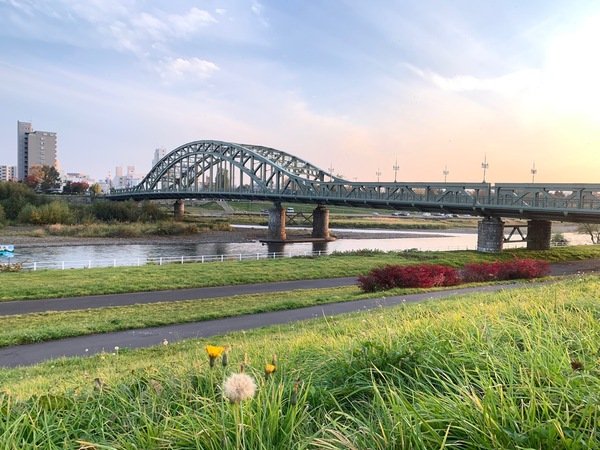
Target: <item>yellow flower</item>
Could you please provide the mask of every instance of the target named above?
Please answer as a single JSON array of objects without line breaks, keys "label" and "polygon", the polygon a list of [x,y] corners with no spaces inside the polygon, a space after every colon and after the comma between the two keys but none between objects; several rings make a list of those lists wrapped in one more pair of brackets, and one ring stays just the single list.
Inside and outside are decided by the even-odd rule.
[{"label": "yellow flower", "polygon": [[273,364],[266,364],[265,367],[265,376],[267,377],[276,371],[276,366]]},{"label": "yellow flower", "polygon": [[220,357],[223,352],[225,351],[225,347],[221,346],[206,345],[206,349],[207,353],[210,358],[215,358]]},{"label": "yellow flower", "polygon": [[225,350],[225,347],[221,346],[206,345],[206,350],[209,357],[209,364],[211,368],[214,366],[215,360],[216,358],[220,357]]}]

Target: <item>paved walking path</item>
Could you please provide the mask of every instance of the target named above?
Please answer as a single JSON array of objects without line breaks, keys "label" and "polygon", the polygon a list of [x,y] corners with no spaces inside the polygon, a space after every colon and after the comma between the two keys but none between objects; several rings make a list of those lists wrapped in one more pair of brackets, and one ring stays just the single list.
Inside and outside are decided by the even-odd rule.
[{"label": "paved walking path", "polygon": [[[300,289],[316,289],[346,286],[356,284],[356,277],[287,281],[267,283],[251,284],[157,291],[59,298],[0,302],[0,316],[35,313],[39,312],[79,310],[140,304],[189,300],[199,300],[213,298],[264,293],[281,292]],[[600,271],[600,260],[584,260],[551,264],[551,275],[555,276],[584,272]]]},{"label": "paved walking path", "polygon": [[356,277],[291,281],[198,288],[116,294],[47,299],[0,302],[0,316],[52,311],[64,311],[77,310],[162,302],[170,302],[188,300],[198,300],[221,297],[230,297],[236,295],[244,295],[262,293],[280,292],[301,289],[316,289],[346,286],[356,284]]},{"label": "paved walking path", "polygon": [[[148,347],[161,344],[165,339],[170,343],[189,338],[209,337],[235,331],[252,329],[272,325],[282,324],[319,317],[325,317],[345,313],[370,310],[381,307],[387,307],[405,303],[412,303],[427,300],[444,298],[476,292],[493,292],[528,287],[522,283],[495,285],[447,290],[400,296],[375,298],[349,302],[344,302],[273,312],[246,315],[207,321],[117,332],[76,337],[33,344],[22,345],[0,349],[0,367],[12,367],[30,365],[54,358],[76,356],[86,356],[104,352],[113,352],[117,345],[119,349]],[[530,286],[539,286],[543,283]]]},{"label": "paved walking path", "polygon": [[[35,364],[46,360],[67,356],[87,356],[105,351],[112,352],[117,345],[120,349],[147,347],[160,344],[165,340],[172,342],[184,339],[220,335],[230,332],[334,315],[433,299],[437,299],[476,292],[493,292],[544,285],[548,282],[531,285],[521,283],[462,288],[400,296],[375,298],[356,301],[335,303],[289,310],[255,314],[198,322],[83,336],[39,343],[15,346],[0,349],[0,367],[12,367]],[[33,312],[95,308],[157,302],[222,297],[245,294],[274,292],[303,289],[344,286],[356,283],[355,277],[333,279],[307,280],[247,285],[108,295],[72,298],[22,301],[0,303],[0,315],[22,314]],[[585,260],[551,265],[551,275],[559,275],[600,271],[600,260]]]}]

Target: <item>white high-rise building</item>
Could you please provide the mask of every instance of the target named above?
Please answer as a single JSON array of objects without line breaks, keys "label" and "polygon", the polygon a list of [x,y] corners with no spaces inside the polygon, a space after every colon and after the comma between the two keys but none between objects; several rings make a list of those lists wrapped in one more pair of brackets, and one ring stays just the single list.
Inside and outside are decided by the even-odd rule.
[{"label": "white high-rise building", "polygon": [[34,166],[50,166],[57,167],[57,136],[55,132],[37,131],[33,131],[31,123],[17,121],[18,135],[18,149],[17,180],[23,180],[28,176],[30,168]]},{"label": "white high-rise building", "polygon": [[17,167],[15,166],[0,165],[0,181],[16,181],[17,179]]},{"label": "white high-rise building", "polygon": [[152,163],[152,167],[153,167],[168,153],[166,149],[164,148],[158,148],[154,150],[154,155]]}]

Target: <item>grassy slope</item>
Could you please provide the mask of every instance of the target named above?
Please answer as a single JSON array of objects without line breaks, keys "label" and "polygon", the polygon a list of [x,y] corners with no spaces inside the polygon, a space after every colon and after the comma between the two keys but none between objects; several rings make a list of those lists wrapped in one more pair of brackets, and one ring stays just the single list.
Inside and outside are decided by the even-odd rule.
[{"label": "grassy slope", "polygon": [[[268,294],[261,294],[220,298],[126,306],[76,311],[41,313],[0,317],[0,347],[58,339],[67,337],[137,328],[141,328],[214,319],[261,312],[289,309],[342,301],[350,301],[382,295],[378,293],[368,295],[361,292],[357,286],[314,290],[299,290]],[[398,289],[397,293],[411,291]]]},{"label": "grassy slope", "polygon": [[256,261],[154,266],[59,271],[55,270],[0,274],[2,285],[0,301],[130,292],[238,284],[335,277],[354,276],[368,272],[371,268],[388,264],[399,264],[419,262],[439,263],[460,266],[468,262],[529,257],[556,261],[573,260],[600,257],[600,248],[593,246],[559,248],[538,252],[522,250],[507,250],[498,255],[483,254],[471,251],[443,252],[409,252],[377,254],[370,256],[335,256],[316,258],[299,258],[262,261]]},{"label": "grassy slope", "polygon": [[[0,398],[4,434],[0,433],[0,444],[20,442],[62,445],[79,439],[118,448],[208,448],[238,447],[243,448],[439,448],[450,444],[464,448],[593,448],[599,444],[598,418],[600,315],[600,278],[586,277],[548,286],[413,305],[234,334],[215,339],[212,343],[232,345],[229,368],[209,370],[203,347],[206,341],[194,340],[156,348],[47,363],[35,367],[0,371],[0,383],[6,395]],[[240,408],[221,401],[218,386],[225,374],[235,371],[244,354],[248,354],[248,372],[258,380],[258,395]],[[262,366],[274,353],[278,353],[278,369],[273,380],[263,380]],[[99,391],[91,389],[97,376],[108,386]],[[300,379],[296,405],[292,401],[295,381]]]}]

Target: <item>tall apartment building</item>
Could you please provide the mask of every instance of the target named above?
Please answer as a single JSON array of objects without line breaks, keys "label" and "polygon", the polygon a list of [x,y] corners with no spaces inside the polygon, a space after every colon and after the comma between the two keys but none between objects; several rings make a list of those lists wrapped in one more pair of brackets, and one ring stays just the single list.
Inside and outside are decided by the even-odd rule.
[{"label": "tall apartment building", "polygon": [[0,165],[0,181],[16,181],[17,179],[17,167],[15,166]]},{"label": "tall apartment building", "polygon": [[153,167],[167,154],[167,150],[164,148],[156,148],[154,152],[154,156],[152,162],[152,167]]},{"label": "tall apartment building", "polygon": [[44,165],[57,167],[57,137],[55,132],[37,131],[33,130],[31,123],[17,121],[18,141],[18,155],[17,176],[18,180],[23,180],[28,176],[30,167]]}]

